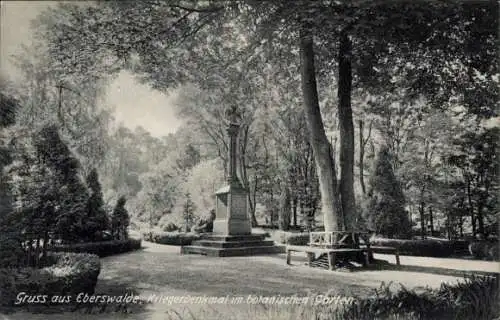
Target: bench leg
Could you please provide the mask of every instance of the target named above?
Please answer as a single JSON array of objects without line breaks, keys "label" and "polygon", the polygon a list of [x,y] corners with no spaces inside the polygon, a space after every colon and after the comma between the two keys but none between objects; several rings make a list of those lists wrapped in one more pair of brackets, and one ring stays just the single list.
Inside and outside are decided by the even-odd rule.
[{"label": "bench leg", "polygon": [[313,252],[307,252],[308,264],[308,265],[312,265],[310,264],[314,261],[315,255]]},{"label": "bench leg", "polygon": [[287,252],[286,261],[287,265],[291,265],[291,250],[287,250]]},{"label": "bench leg", "polygon": [[328,256],[329,270],[335,270],[335,252],[328,252]]},{"label": "bench leg", "polygon": [[395,254],[396,258],[396,263],[399,267],[400,265],[400,260],[399,253],[397,250]]},{"label": "bench leg", "polygon": [[368,266],[370,265],[370,250],[366,250],[368,251],[365,251],[364,258],[365,256],[365,265]]}]

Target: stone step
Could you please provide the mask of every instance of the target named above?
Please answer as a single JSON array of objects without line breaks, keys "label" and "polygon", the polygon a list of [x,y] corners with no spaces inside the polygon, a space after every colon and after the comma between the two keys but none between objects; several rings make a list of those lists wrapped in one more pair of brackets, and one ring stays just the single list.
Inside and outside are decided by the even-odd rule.
[{"label": "stone step", "polygon": [[193,246],[185,246],[181,247],[181,254],[199,254],[209,256],[223,257],[240,256],[258,255],[273,254],[285,253],[285,246],[269,246],[247,247],[227,248],[223,248],[200,246]]},{"label": "stone step", "polygon": [[243,241],[261,241],[265,239],[265,235],[263,234],[238,235],[219,235],[214,234],[210,235],[203,235],[202,240],[220,241],[222,242]]},{"label": "stone step", "polygon": [[271,240],[267,240],[233,241],[224,241],[206,240],[205,239],[201,240],[193,241],[192,246],[203,246],[210,247],[225,248],[248,247],[258,247],[273,246],[275,242]]}]

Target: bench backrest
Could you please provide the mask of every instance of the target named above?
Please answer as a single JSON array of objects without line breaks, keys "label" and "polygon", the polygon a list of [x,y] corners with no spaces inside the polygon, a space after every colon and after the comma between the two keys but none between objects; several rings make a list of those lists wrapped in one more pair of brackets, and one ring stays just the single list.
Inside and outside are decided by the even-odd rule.
[{"label": "bench backrest", "polygon": [[319,247],[329,247],[342,245],[347,244],[359,244],[359,238],[368,233],[356,231],[332,231],[330,232],[310,232],[309,245]]}]

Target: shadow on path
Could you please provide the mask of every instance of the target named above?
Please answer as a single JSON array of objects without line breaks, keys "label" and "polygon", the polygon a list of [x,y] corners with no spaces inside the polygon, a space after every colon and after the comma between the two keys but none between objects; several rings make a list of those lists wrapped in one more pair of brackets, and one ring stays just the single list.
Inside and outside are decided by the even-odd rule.
[{"label": "shadow on path", "polygon": [[[410,266],[404,266],[399,269],[390,265],[386,266],[376,274],[367,269],[362,272],[336,272],[311,268],[301,265],[287,266],[284,255],[223,258],[208,257],[196,255],[179,255],[179,247],[164,246],[145,242],[143,250],[101,258],[102,267],[94,295],[122,296],[127,294],[140,297],[145,303],[130,304],[116,303],[109,305],[96,305],[80,308],[72,313],[51,314],[50,319],[58,320],[69,319],[95,320],[100,319],[169,319],[168,314],[173,315],[180,310],[206,312],[202,310],[211,308],[228,312],[247,312],[242,310],[255,309],[255,305],[243,304],[234,306],[226,305],[205,305],[175,304],[170,300],[162,300],[163,298],[184,296],[241,297],[245,300],[250,296],[294,296],[304,297],[313,294],[329,294],[335,296],[367,296],[373,294],[373,289],[380,286],[381,281],[404,281],[410,288],[418,285],[439,284],[443,281],[452,281],[457,278],[434,275],[423,276],[415,281],[415,272],[436,273],[446,275],[452,274],[429,268],[421,268]],[[46,314],[34,314],[27,312],[16,312],[7,316],[9,320],[46,320]]]}]

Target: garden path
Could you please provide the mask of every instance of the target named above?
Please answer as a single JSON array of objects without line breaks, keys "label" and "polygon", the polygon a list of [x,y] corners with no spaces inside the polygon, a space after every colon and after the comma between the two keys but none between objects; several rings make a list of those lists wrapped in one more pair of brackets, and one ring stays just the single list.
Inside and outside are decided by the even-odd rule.
[{"label": "garden path", "polygon": [[[365,271],[348,272],[314,269],[303,265],[301,261],[292,266],[286,266],[284,255],[250,257],[216,258],[194,255],[179,255],[179,247],[160,245],[148,242],[143,242],[144,249],[138,251],[102,258],[102,268],[95,294],[121,295],[129,292],[143,297],[194,296],[234,297],[241,296],[246,302],[249,295],[272,296],[276,295],[287,296],[296,295],[304,298],[311,292],[322,294],[329,292],[333,295],[352,296],[368,296],[383,282],[403,283],[408,289],[428,286],[436,288],[443,282],[457,282],[460,278],[456,276],[397,270]],[[67,319],[86,319],[90,320],[105,319],[180,319],[176,314],[189,315],[183,319],[222,319],[221,313],[234,315],[241,314],[233,319],[240,319],[258,318],[250,313],[263,306],[256,307],[245,303],[237,305],[199,305],[171,304],[158,302],[133,310],[131,314],[117,313],[93,314],[70,313],[50,315],[50,319],[60,320]],[[19,312],[5,316],[2,320],[47,319],[47,315]],[[403,256],[401,262],[409,261],[416,263],[414,259]],[[489,265],[479,261],[478,265]]]}]

